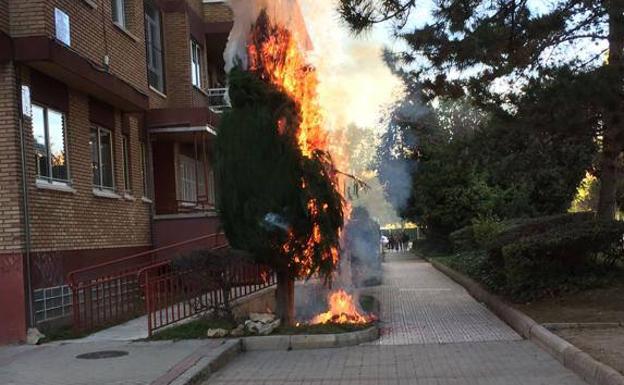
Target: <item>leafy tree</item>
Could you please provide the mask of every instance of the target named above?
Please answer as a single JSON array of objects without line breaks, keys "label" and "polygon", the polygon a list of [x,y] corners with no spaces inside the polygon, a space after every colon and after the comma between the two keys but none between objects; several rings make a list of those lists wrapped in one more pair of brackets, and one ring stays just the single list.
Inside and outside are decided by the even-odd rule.
[{"label": "leafy tree", "polygon": [[[467,93],[482,106],[495,106],[506,105],[513,109],[513,91],[516,85],[531,79],[538,79],[551,70],[562,67],[591,81],[575,83],[578,87],[595,90],[593,100],[600,118],[599,123],[591,127],[601,139],[601,155],[597,174],[600,179],[598,214],[603,219],[614,218],[620,156],[624,148],[624,93],[624,0],[556,0],[548,3],[525,0],[438,0],[434,2],[431,20],[410,30],[406,27],[410,13],[426,0],[340,0],[339,11],[356,32],[360,32],[379,22],[394,21],[394,31],[408,46],[402,57],[407,63],[416,64],[411,72],[412,78],[422,81],[427,97],[446,96],[457,98]],[[597,52],[591,49],[594,45],[605,47]],[[578,100],[570,99],[566,103],[573,104]],[[608,52],[608,61],[602,58]],[[500,85],[507,82],[502,91]]]},{"label": "leafy tree", "polygon": [[[475,108],[470,99],[439,99],[434,108],[419,107],[427,112],[412,116],[402,113],[405,104],[418,105],[418,92],[408,93],[411,102],[404,101],[391,115],[389,130],[383,137],[378,156],[380,174],[386,181],[387,193],[393,195],[402,185],[402,180],[395,181],[396,167],[407,162],[412,164],[409,197],[401,212],[405,217],[425,223],[429,230],[443,236],[470,223],[476,219],[493,217],[501,219],[562,213],[567,210],[586,171],[591,168],[596,149],[593,133],[586,127],[596,125],[599,118],[593,105],[591,89],[584,91],[578,84],[588,80],[566,72],[558,71],[550,76],[530,82],[515,101],[516,110],[512,112],[503,108],[491,109],[489,114]],[[571,105],[566,103],[568,97],[579,100]]]},{"label": "leafy tree", "polygon": [[297,135],[300,119],[298,106],[291,98],[271,84],[261,80],[257,73],[234,68],[229,75],[230,95],[232,108],[224,113],[216,141],[216,177],[221,192],[218,196],[221,222],[232,247],[249,252],[256,261],[270,265],[277,273],[277,285],[278,313],[286,324],[294,323],[294,278],[307,277],[317,273],[328,280],[336,267],[339,244],[339,232],[343,225],[342,198],[335,189],[335,171],[329,155],[317,150],[310,157],[304,156],[298,145]]}]

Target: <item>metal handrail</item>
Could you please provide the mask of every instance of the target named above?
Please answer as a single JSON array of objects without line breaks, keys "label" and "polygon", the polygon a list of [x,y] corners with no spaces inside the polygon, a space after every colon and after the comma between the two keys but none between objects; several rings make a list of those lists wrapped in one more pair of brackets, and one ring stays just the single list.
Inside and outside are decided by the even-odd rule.
[{"label": "metal handrail", "polygon": [[157,253],[200,241],[226,235],[222,233],[215,233],[171,244],[158,248],[149,250],[128,256],[94,265],[74,270],[68,273],[68,282],[71,287],[76,287],[75,275],[99,269],[121,263],[126,262]]}]

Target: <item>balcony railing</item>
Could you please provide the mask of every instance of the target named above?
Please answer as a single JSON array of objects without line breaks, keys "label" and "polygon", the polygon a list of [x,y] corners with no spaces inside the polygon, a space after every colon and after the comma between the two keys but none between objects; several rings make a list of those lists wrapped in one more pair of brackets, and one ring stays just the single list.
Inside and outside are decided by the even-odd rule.
[{"label": "balcony railing", "polygon": [[208,90],[209,108],[213,111],[217,113],[222,113],[226,108],[230,108],[231,106],[227,97],[227,93],[228,89],[226,88],[209,88]]}]

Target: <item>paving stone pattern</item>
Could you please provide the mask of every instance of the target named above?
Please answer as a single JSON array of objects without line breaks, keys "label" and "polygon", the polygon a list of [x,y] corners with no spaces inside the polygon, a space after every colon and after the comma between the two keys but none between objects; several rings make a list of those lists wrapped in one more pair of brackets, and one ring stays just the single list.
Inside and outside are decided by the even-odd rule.
[{"label": "paving stone pattern", "polygon": [[255,352],[246,353],[210,378],[206,385],[256,384],[261,385],[295,384],[352,385],[361,384],[470,385],[580,385],[584,383],[573,374],[562,367],[555,360],[528,341],[503,341],[493,342],[447,344],[427,344],[392,346],[362,346],[355,348],[345,348],[314,350]]},{"label": "paving stone pattern", "polygon": [[[3,348],[4,354],[0,354],[0,384],[5,385],[148,385],[167,373],[170,369],[197,352],[214,351],[220,346],[221,340],[193,340],[174,342],[109,342],[54,344],[32,347],[23,347],[18,352],[12,347]],[[107,350],[125,351],[129,354],[121,357],[89,360],[76,358],[77,355]]]},{"label": "paving stone pattern", "polygon": [[345,348],[309,350],[247,352],[211,377],[204,385],[256,384],[261,385],[386,385],[412,384],[417,385],[581,385],[586,383],[530,341],[523,340],[510,328],[467,294],[465,290],[425,262],[409,258],[407,253],[391,253],[384,265],[384,285],[375,289],[382,304],[380,316],[384,333],[378,343]]},{"label": "paving stone pattern", "polygon": [[493,314],[483,305],[474,300],[465,289],[438,271],[428,263],[418,260],[403,260],[400,255],[394,256],[391,252],[386,259],[390,262],[384,264],[384,285],[371,290],[381,301],[381,337],[376,343],[383,345],[468,342],[514,340],[518,340],[522,338],[507,325]]}]

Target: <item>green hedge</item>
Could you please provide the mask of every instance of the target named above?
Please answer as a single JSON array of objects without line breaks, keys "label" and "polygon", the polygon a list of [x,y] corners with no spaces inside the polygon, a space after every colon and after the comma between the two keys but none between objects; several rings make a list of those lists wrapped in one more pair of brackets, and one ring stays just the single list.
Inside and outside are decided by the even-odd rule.
[{"label": "green hedge", "polygon": [[512,241],[501,248],[503,267],[507,290],[512,297],[520,298],[524,297],[531,298],[534,292],[547,291],[561,285],[572,284],[575,278],[580,278],[595,271],[597,259],[592,257],[602,257],[600,261],[613,261],[622,257],[622,239],[624,232],[624,223],[615,221],[606,221],[586,220],[559,226]]},{"label": "green hedge", "polygon": [[580,213],[498,222],[491,220],[477,221],[471,225],[452,234],[451,238],[457,253],[453,258],[454,264],[469,275],[485,284],[494,291],[507,295],[515,300],[524,300],[536,298],[548,293],[564,290],[587,287],[598,284],[602,277],[609,275],[617,261],[623,260],[624,250],[623,242],[624,232],[624,222],[614,221],[597,221],[592,214]]}]

